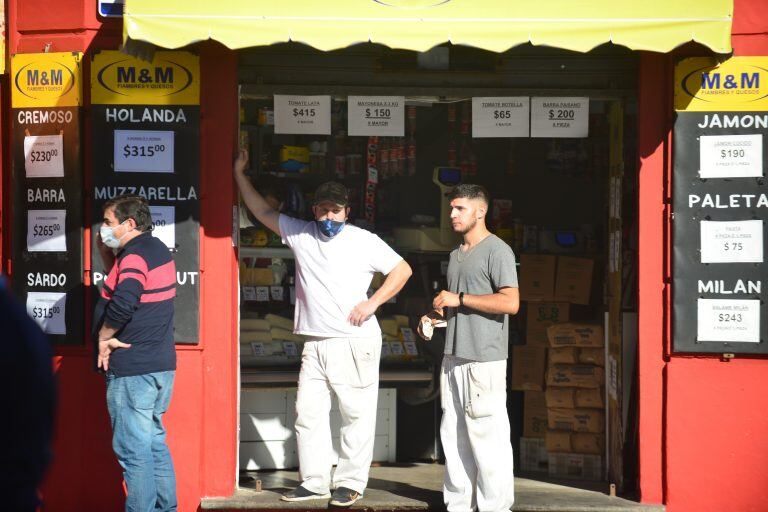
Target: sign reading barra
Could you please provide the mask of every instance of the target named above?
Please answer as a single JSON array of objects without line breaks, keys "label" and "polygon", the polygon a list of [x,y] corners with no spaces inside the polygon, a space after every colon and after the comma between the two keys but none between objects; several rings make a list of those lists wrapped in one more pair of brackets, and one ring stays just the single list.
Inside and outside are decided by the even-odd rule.
[{"label": "sign reading barra", "polygon": [[768,132],[768,58],[736,57],[718,65],[713,59],[698,58],[683,60],[676,68],[675,104],[677,112],[674,128],[673,225],[673,349],[678,352],[723,353],[768,353],[768,322],[764,321],[768,300],[768,292],[762,288],[767,269],[764,257],[765,226],[768,219],[768,199],[764,173],[766,150],[763,141]]}]

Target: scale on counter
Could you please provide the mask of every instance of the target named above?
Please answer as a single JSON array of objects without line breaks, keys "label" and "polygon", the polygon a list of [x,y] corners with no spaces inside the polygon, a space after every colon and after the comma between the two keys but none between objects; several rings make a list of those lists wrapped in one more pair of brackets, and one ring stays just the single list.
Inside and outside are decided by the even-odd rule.
[{"label": "scale on counter", "polygon": [[423,251],[438,251],[445,252],[453,250],[460,242],[461,237],[453,231],[450,218],[450,203],[448,196],[455,186],[459,184],[461,180],[460,169],[452,167],[436,167],[433,172],[433,181],[440,190],[440,222],[439,227],[402,227],[394,228],[395,246],[405,249]]}]

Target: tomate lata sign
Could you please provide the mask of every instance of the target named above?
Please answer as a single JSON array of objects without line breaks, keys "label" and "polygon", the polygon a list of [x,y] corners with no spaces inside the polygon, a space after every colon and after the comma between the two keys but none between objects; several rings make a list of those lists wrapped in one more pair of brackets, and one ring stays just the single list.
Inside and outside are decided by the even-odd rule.
[{"label": "tomate lata sign", "polygon": [[12,82],[12,108],[53,107],[69,107],[81,105],[82,94],[81,73],[80,73],[82,53],[75,53],[55,53],[17,54],[11,58]]},{"label": "tomate lata sign", "polygon": [[710,57],[685,59],[675,67],[675,109],[679,111],[763,111],[768,110],[768,57],[733,57],[721,63]]},{"label": "tomate lata sign", "polygon": [[157,105],[199,105],[199,60],[197,56],[186,52],[156,52],[152,62],[143,61],[117,51],[102,51],[94,56],[91,74],[92,104]]}]

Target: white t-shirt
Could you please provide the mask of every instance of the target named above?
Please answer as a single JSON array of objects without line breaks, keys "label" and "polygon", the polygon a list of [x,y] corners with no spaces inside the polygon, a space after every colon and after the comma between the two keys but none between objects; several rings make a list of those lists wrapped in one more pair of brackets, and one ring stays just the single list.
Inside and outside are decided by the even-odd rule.
[{"label": "white t-shirt", "polygon": [[350,224],[345,225],[341,232],[332,239],[325,237],[320,231],[316,222],[300,220],[284,215],[279,216],[279,228],[283,242],[293,250],[296,260],[296,305],[294,319],[294,333],[303,335],[321,337],[364,337],[381,335],[381,330],[374,315],[361,326],[354,326],[347,321],[354,306],[368,299],[367,294],[374,272],[389,274],[403,259],[395,251],[374,234]]}]

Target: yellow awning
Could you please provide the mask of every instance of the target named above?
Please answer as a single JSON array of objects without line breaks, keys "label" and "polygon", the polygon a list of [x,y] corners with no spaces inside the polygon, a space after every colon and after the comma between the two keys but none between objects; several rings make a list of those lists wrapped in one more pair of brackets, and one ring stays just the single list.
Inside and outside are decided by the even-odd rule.
[{"label": "yellow awning", "polygon": [[719,53],[729,53],[733,0],[343,0],[126,0],[124,19],[125,37],[146,41],[165,48],[179,48],[198,41],[213,39],[233,49],[291,41],[304,43],[321,50],[333,50],[364,42],[379,43],[392,48],[424,51],[444,42],[502,52],[523,42],[584,52],[604,43],[610,42],[637,50],[667,52],[688,41],[696,41]]}]

